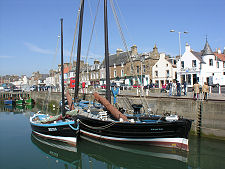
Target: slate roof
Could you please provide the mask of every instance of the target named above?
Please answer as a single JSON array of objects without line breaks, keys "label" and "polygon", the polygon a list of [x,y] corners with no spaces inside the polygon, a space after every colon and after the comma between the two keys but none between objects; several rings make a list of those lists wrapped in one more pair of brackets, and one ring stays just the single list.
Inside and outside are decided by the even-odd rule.
[{"label": "slate roof", "polygon": [[206,43],[203,50],[202,51],[202,56],[209,55],[214,55],[214,53],[213,53],[209,44],[207,40],[206,39]]},{"label": "slate roof", "polygon": [[205,63],[202,58],[203,54],[202,56],[202,52],[198,52],[192,51],[191,52],[200,62]]},{"label": "slate roof", "polygon": [[[117,54],[110,55],[109,58],[109,66],[111,67],[115,65],[113,64],[117,65],[121,65],[121,63],[122,63],[126,64],[129,60],[129,58],[128,60],[129,56],[128,52],[122,52],[118,54],[118,57]],[[103,60],[102,65],[104,68],[105,66],[105,60]],[[131,51],[129,51],[129,52],[131,56]]]}]

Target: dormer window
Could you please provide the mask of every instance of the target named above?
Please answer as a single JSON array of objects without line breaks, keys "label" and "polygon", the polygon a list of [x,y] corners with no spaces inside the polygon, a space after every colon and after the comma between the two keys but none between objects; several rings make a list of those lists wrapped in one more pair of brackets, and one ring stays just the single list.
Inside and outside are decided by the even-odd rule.
[{"label": "dormer window", "polygon": [[124,67],[124,63],[122,61],[121,63],[121,67]]}]

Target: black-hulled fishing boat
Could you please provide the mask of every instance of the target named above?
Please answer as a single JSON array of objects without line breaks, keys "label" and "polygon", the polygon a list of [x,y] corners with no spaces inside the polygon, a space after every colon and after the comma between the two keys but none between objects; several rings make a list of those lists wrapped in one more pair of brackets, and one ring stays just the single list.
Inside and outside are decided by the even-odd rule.
[{"label": "black-hulled fishing boat", "polygon": [[[106,140],[116,142],[130,143],[141,144],[151,144],[168,147],[172,147],[182,149],[188,151],[188,135],[191,128],[192,120],[181,118],[176,115],[170,116],[160,116],[150,115],[147,117],[140,117],[138,118],[134,116],[129,117],[122,113],[112,105],[109,103],[111,102],[110,85],[109,62],[108,38],[107,15],[107,0],[104,0],[104,19],[105,41],[105,59],[106,81],[106,99],[102,97],[96,93],[94,93],[95,99],[105,107],[105,109],[98,108],[94,107],[86,108],[81,108],[77,116],[75,117],[79,120],[80,126],[80,134],[90,137],[102,140]],[[79,84],[79,68],[80,56],[81,55],[77,55],[76,78],[75,84],[78,84]],[[82,28],[80,27],[79,34],[78,49],[78,54],[81,49],[81,36]],[[75,88],[75,101],[78,97],[78,86],[76,85]],[[83,13],[83,8],[81,8],[80,15],[80,20],[82,19]],[[84,0],[82,2],[82,7],[84,4]],[[80,22],[80,26],[83,24]]]},{"label": "black-hulled fishing boat", "polygon": [[100,109],[92,108],[94,109],[83,109],[76,116],[78,120],[79,118],[80,130],[81,135],[86,135],[86,136],[102,140],[117,142],[129,143],[140,144],[150,144],[160,146],[177,148],[189,151],[188,150],[188,135],[191,127],[192,121],[188,119],[180,118],[176,115],[170,116],[161,116],[151,115],[143,117],[136,118],[135,116],[127,116],[121,113],[114,107],[104,98],[95,93],[94,95],[96,99],[101,98],[100,102],[106,107],[107,111]]},{"label": "black-hulled fishing boat", "polygon": [[30,123],[32,128],[32,132],[37,135],[45,138],[64,142],[74,145],[76,145],[77,141],[77,135],[79,131],[79,126],[76,121],[73,120],[73,115],[76,114],[76,110],[65,112],[64,99],[64,84],[63,63],[63,19],[61,19],[61,72],[62,98],[61,114],[56,116],[52,116],[38,112],[31,117],[30,118]]}]

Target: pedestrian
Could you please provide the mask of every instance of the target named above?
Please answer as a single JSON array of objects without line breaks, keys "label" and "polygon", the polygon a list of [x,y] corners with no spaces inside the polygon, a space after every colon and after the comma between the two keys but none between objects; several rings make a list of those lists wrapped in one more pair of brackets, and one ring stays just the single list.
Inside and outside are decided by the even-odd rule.
[{"label": "pedestrian", "polygon": [[202,88],[202,91],[204,96],[204,100],[207,100],[207,98],[209,91],[209,85],[208,87],[207,82],[204,82],[204,84]]},{"label": "pedestrian", "polygon": [[177,87],[177,96],[181,96],[181,85],[179,81],[178,80],[176,85]]},{"label": "pedestrian", "polygon": [[169,96],[172,96],[172,81],[170,81],[168,85],[169,91]]},{"label": "pedestrian", "polygon": [[162,84],[161,93],[166,92],[166,84]]},{"label": "pedestrian", "polygon": [[184,97],[185,96],[187,96],[187,90],[186,81],[184,79],[183,84]]},{"label": "pedestrian", "polygon": [[176,80],[173,80],[172,87],[172,95],[175,95],[176,91]]},{"label": "pedestrian", "polygon": [[197,81],[196,82],[193,87],[194,93],[194,97],[192,98],[197,99],[199,98],[200,89],[200,86]]},{"label": "pedestrian", "polygon": [[119,93],[119,89],[116,84],[113,88],[112,86],[112,91],[114,99],[113,104],[115,105],[116,104],[116,100],[117,96]]}]

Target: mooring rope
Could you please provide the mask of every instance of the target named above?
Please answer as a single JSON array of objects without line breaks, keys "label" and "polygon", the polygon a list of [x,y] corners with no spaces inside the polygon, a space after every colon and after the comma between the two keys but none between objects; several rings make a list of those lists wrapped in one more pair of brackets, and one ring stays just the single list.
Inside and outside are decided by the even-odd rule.
[{"label": "mooring rope", "polygon": [[115,123],[116,122],[112,122],[104,126],[96,127],[88,125],[84,123],[80,120],[78,118],[78,122],[79,122],[85,126],[92,129],[103,129],[101,130],[106,129],[114,125]]}]

